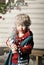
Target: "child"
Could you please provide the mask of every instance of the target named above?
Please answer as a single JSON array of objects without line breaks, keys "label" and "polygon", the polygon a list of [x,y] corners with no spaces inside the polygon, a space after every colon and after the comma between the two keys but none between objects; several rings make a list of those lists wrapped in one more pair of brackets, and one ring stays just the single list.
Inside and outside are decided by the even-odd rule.
[{"label": "child", "polygon": [[[11,37],[8,39],[7,42],[6,42],[8,46],[10,47],[11,50],[13,48],[14,50],[13,49],[11,53],[12,53],[11,60],[10,62],[11,62],[11,64],[7,64],[7,62],[5,63],[5,65],[29,65],[29,54],[31,54],[31,50],[32,50],[34,43],[33,43],[33,35],[32,32],[30,31],[29,27],[31,25],[31,22],[29,16],[25,14],[20,14],[16,16],[16,21],[18,24],[16,25],[16,37],[15,37],[15,40],[13,39],[13,42],[12,40]],[[10,42],[11,40],[12,42]],[[10,40],[9,39],[10,39]],[[14,42],[15,41],[15,42]],[[11,55],[11,54],[10,55]]]}]

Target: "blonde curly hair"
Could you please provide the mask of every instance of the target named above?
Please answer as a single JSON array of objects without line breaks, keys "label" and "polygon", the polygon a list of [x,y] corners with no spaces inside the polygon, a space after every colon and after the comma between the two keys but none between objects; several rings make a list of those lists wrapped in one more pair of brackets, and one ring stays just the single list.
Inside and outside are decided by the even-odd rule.
[{"label": "blonde curly hair", "polygon": [[31,21],[29,15],[25,14],[19,14],[16,16],[16,20],[17,24],[25,25],[26,26],[30,26],[31,25]]}]

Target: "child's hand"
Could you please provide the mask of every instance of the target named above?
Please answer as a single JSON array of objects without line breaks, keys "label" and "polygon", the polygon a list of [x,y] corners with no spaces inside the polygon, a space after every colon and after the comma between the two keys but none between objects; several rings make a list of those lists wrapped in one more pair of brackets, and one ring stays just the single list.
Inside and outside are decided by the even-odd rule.
[{"label": "child's hand", "polygon": [[10,38],[8,38],[6,42],[7,45],[10,49],[11,44],[10,43]]},{"label": "child's hand", "polygon": [[12,53],[17,53],[17,45],[13,43],[12,44],[10,47],[10,48],[12,51]]},{"label": "child's hand", "polygon": [[17,45],[14,43],[11,42],[14,41],[9,38],[6,43],[8,47],[12,50],[12,53],[16,53],[17,51]]}]

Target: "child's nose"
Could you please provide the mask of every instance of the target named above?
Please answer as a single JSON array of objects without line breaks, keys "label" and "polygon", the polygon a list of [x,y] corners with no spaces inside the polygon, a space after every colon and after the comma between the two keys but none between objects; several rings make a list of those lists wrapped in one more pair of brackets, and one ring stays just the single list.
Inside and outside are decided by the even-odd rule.
[{"label": "child's nose", "polygon": [[21,28],[22,28],[21,24],[20,27]]}]

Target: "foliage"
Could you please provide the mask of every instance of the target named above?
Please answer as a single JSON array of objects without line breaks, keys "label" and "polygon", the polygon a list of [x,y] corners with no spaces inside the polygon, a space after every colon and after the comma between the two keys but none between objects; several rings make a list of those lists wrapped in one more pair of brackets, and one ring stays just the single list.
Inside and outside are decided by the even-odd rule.
[{"label": "foliage", "polygon": [[0,13],[4,13],[2,14],[6,13],[7,9],[7,7],[9,3],[5,4],[6,3],[0,3]]}]

